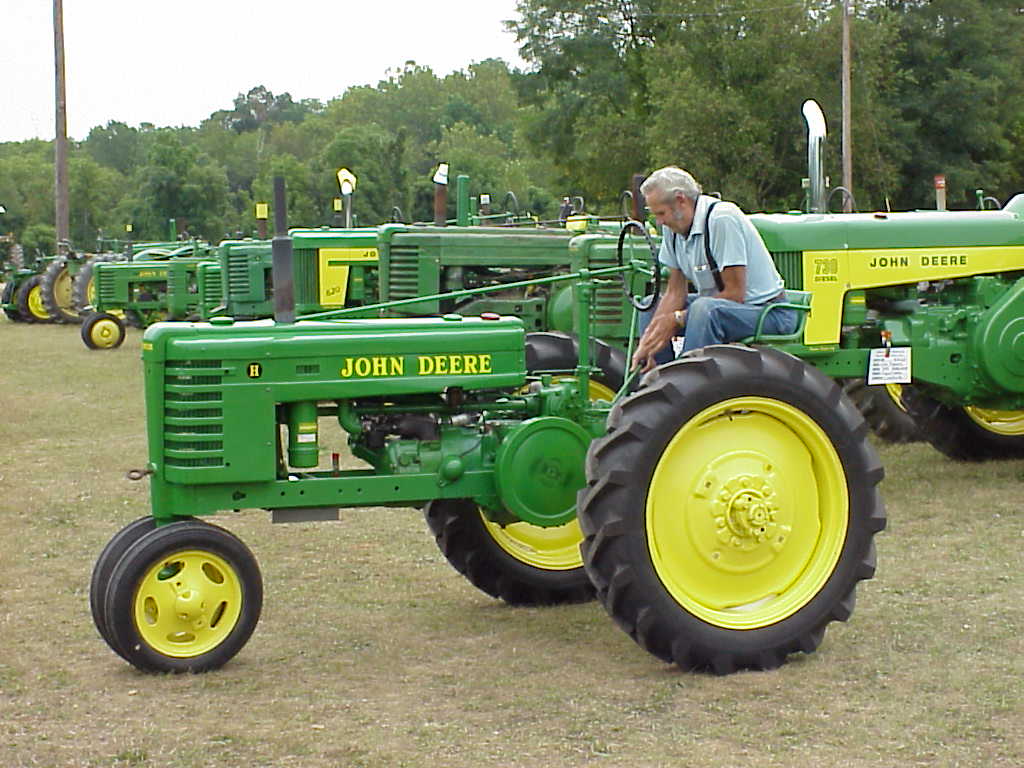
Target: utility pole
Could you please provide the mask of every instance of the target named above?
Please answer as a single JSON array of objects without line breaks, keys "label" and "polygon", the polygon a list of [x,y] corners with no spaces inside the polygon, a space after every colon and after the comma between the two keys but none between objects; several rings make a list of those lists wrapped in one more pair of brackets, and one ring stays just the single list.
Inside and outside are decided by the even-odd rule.
[{"label": "utility pole", "polygon": [[844,212],[848,213],[852,212],[852,148],[851,125],[851,93],[850,64],[851,53],[850,48],[850,0],[843,0],[842,43],[842,162],[843,187],[849,192],[844,198]]},{"label": "utility pole", "polygon": [[69,205],[67,161],[67,129],[62,0],[54,0],[53,11],[54,23],[55,74],[56,129],[55,142],[55,223],[58,254],[64,254],[65,244],[69,239]]}]

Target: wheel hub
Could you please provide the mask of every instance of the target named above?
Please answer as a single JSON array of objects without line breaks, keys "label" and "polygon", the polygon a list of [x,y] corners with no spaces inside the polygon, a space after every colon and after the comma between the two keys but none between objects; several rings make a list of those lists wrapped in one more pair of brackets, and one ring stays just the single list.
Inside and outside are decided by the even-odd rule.
[{"label": "wheel hub", "polygon": [[747,552],[774,537],[777,527],[776,521],[778,510],[775,504],[775,492],[767,481],[748,475],[742,475],[731,480],[722,487],[713,506],[717,537],[722,544]]}]

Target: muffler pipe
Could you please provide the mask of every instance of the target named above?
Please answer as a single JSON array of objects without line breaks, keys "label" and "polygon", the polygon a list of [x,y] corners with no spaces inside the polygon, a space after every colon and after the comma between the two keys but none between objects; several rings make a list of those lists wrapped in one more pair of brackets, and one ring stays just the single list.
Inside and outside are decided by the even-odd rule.
[{"label": "muffler pipe", "polygon": [[808,134],[808,174],[810,186],[809,193],[809,204],[810,212],[823,213],[826,209],[826,197],[823,150],[827,133],[825,120],[822,110],[815,100],[806,100],[802,106],[802,113],[807,124]]}]

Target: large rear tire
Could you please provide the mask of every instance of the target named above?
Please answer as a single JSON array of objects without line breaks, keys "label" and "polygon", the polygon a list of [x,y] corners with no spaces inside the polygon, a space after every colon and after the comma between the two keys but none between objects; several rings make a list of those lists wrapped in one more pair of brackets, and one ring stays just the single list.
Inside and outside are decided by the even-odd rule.
[{"label": "large rear tire", "polygon": [[72,304],[76,312],[82,317],[95,310],[97,300],[95,286],[95,266],[99,263],[122,260],[120,256],[113,254],[102,254],[93,257],[83,265],[74,279],[72,286]]},{"label": "large rear tire", "polygon": [[7,282],[4,286],[2,294],[0,297],[0,304],[6,305],[3,310],[8,319],[14,322],[22,322],[23,318],[14,306],[15,296],[15,284],[13,280]]},{"label": "large rear tire", "polygon": [[72,291],[73,285],[73,278],[68,268],[68,260],[64,258],[57,258],[49,264],[41,277],[40,286],[42,300],[48,314],[58,323],[79,323],[83,321],[74,307]]},{"label": "large rear tire", "polygon": [[845,621],[853,612],[856,583],[875,572],[874,534],[885,527],[884,507],[876,488],[884,472],[869,442],[867,424],[836,383],[794,357],[776,350],[729,345],[708,347],[652,371],[640,391],[618,403],[609,414],[609,433],[591,445],[587,460],[587,485],[579,494],[578,510],[586,568],[608,613],[642,647],[664,661],[725,674],[740,668],[774,669],[792,652],[814,652],[831,620]]},{"label": "large rear tire", "polygon": [[868,386],[863,379],[850,379],[845,382],[843,386],[845,392],[858,408],[875,434],[886,441],[896,443],[914,442],[923,439],[918,426],[914,419],[909,413],[903,401],[903,393],[909,388],[898,385],[878,385]]},{"label": "large rear tire", "polygon": [[38,323],[48,323],[54,321],[46,310],[43,302],[40,284],[41,280],[41,275],[35,275],[25,280],[18,286],[15,296],[15,301],[19,314],[24,321]]},{"label": "large rear tire", "polygon": [[903,397],[910,413],[919,425],[923,438],[939,451],[950,458],[961,461],[979,461],[1020,458],[1024,456],[1024,412],[991,410],[974,407],[954,407],[945,405],[923,394],[918,389],[912,389]]},{"label": "large rear tire", "polygon": [[[489,520],[470,499],[432,501],[425,509],[425,517],[439,547],[451,565],[479,589],[512,605],[556,604],[582,602],[593,598],[593,589],[586,574],[579,548],[583,536],[575,519],[563,525],[547,527],[521,521],[503,526]],[[527,335],[526,364],[530,373],[551,373],[554,380],[573,374],[578,360],[578,348],[575,338],[559,333],[537,333]],[[589,398],[611,400],[622,385],[625,374],[625,359],[621,352],[598,340],[593,340],[590,357],[601,370],[590,378]]]}]

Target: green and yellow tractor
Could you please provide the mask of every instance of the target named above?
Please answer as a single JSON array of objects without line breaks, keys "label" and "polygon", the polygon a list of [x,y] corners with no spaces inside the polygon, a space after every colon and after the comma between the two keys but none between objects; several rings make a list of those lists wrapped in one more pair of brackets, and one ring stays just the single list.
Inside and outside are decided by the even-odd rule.
[{"label": "green and yellow tractor", "polygon": [[[142,338],[150,457],[135,477],[149,477],[152,510],[114,535],[97,560],[89,593],[95,625],[111,649],[141,670],[206,671],[223,665],[242,649],[258,623],[264,593],[258,563],[239,538],[205,518],[222,511],[262,507],[278,522],[337,519],[341,507],[419,507],[444,557],[478,589],[514,605],[558,604],[598,598],[618,625],[654,656],[682,667],[728,673],[738,668],[776,668],[792,653],[815,651],[829,623],[850,617],[856,584],[875,573],[874,536],[886,523],[878,487],[883,475],[862,417],[836,382],[813,365],[770,345],[710,347],[646,375],[639,389],[590,386],[605,373],[593,329],[602,290],[634,303],[659,281],[651,247],[637,260],[613,245],[614,263],[588,265],[534,279],[402,299],[313,319],[296,319],[294,303],[278,283],[274,319],[241,322],[225,316],[203,323],[157,323]],[[555,291],[567,285],[576,337],[552,331],[531,334],[521,318],[485,311],[478,316],[354,318],[369,308],[395,314],[404,307],[531,288]],[[344,469],[324,447],[335,430],[364,468]],[[289,275],[290,241],[280,233],[273,244],[277,275]]]}]

